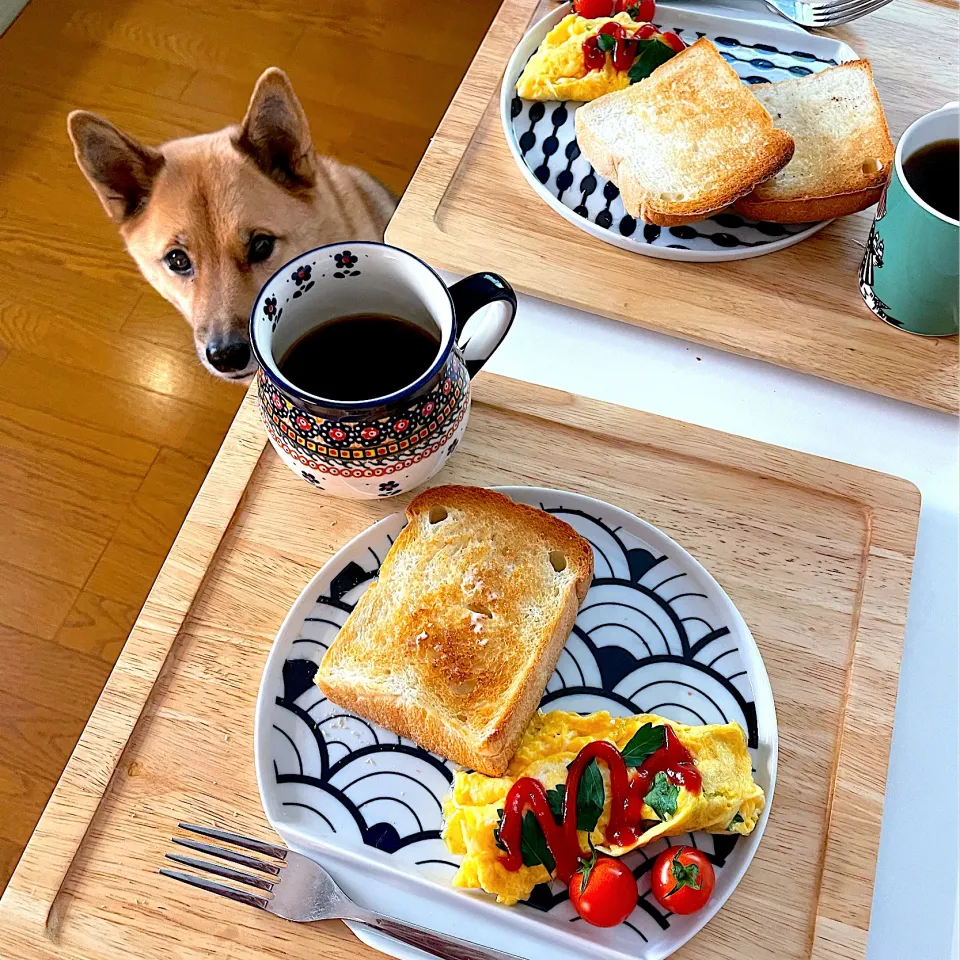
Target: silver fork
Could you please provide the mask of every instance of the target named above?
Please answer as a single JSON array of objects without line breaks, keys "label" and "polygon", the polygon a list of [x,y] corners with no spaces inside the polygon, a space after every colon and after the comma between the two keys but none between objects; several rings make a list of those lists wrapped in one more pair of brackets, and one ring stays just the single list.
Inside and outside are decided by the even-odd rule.
[{"label": "silver fork", "polygon": [[[443,960],[523,960],[515,955],[485,947],[400,921],[358,906],[339,888],[331,876],[317,863],[288,849],[215,828],[179,823],[180,828],[198,835],[228,843],[271,859],[267,860],[191,838],[171,837],[173,843],[236,866],[229,866],[177,853],[164,854],[168,860],[262,891],[267,895],[252,893],[182,871],[160,868],[160,874],[296,922],[340,919],[360,923]],[[257,872],[248,873],[237,866]]]},{"label": "silver fork", "polygon": [[867,15],[886,5],[892,0],[815,0],[808,2],[801,0],[765,0],[767,5],[795,23],[808,28],[828,28],[843,24]]}]

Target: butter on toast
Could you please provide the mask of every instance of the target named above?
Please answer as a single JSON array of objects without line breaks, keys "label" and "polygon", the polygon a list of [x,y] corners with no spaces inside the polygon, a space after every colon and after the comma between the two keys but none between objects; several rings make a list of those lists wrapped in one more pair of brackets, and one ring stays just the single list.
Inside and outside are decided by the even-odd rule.
[{"label": "butter on toast", "polygon": [[738,201],[735,209],[752,219],[786,223],[810,222],[847,215],[877,203],[893,168],[894,148],[868,61],[862,60],[846,62],[803,78],[762,85],[753,92],[770,114],[775,125],[792,136],[797,146],[793,158],[781,171]]},{"label": "butter on toast", "polygon": [[315,680],[328,699],[449,759],[494,777],[504,772],[537,706],[590,585],[593,571],[592,547],[570,525],[543,511],[517,503],[494,491],[464,486],[440,486],[420,494],[406,507],[408,522],[382,563],[378,580],[365,592],[323,658]]},{"label": "butter on toast", "polygon": [[647,79],[579,107],[575,117],[576,136],[582,152],[600,174],[618,185],[627,213],[654,224],[669,226],[700,220],[728,206],[784,167],[793,155],[794,145],[789,133],[776,129],[770,116],[709,40],[702,38],[657,68]]}]

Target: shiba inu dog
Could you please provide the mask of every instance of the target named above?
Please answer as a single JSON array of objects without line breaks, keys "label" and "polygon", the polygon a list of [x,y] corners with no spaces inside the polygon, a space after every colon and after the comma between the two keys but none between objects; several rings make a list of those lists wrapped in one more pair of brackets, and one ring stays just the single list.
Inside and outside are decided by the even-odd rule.
[{"label": "shiba inu dog", "polygon": [[260,286],[283,264],[305,250],[345,240],[380,240],[397,201],[388,190],[366,172],[314,152],[306,116],[285,73],[272,67],[259,77],[242,123],[213,133],[174,140],[155,148],[141,144],[104,119],[87,111],[72,111],[67,120],[78,163],[147,281],[181,312],[191,326],[197,353],[203,365],[218,377],[246,382],[256,368],[248,343],[248,315]]}]

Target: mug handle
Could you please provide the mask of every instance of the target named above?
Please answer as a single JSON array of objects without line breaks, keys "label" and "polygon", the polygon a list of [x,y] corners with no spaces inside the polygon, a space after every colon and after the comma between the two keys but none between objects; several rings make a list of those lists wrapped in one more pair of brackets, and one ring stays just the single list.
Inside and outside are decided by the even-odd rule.
[{"label": "mug handle", "polygon": [[[469,276],[448,287],[454,305],[458,348],[462,353],[469,376],[473,378],[503,341],[513,322],[517,308],[516,295],[510,284],[502,277],[493,273],[485,272]],[[469,319],[481,308],[496,302],[503,302],[507,308],[485,319],[479,330],[463,343],[459,340]]]}]

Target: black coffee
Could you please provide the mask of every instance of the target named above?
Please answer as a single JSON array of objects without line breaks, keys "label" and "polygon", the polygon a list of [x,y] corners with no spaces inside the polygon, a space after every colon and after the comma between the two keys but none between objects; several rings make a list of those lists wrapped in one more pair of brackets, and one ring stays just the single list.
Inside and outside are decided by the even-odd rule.
[{"label": "black coffee", "polygon": [[903,161],[904,174],[911,187],[927,204],[942,214],[955,220],[960,219],[960,146],[959,139],[948,139],[933,142],[919,149]]},{"label": "black coffee", "polygon": [[428,369],[438,354],[440,343],[438,336],[411,322],[395,316],[380,314],[356,314],[333,319],[306,333],[289,348],[279,362],[279,370],[292,383],[308,393],[333,401],[361,401],[390,394],[412,383]]}]

